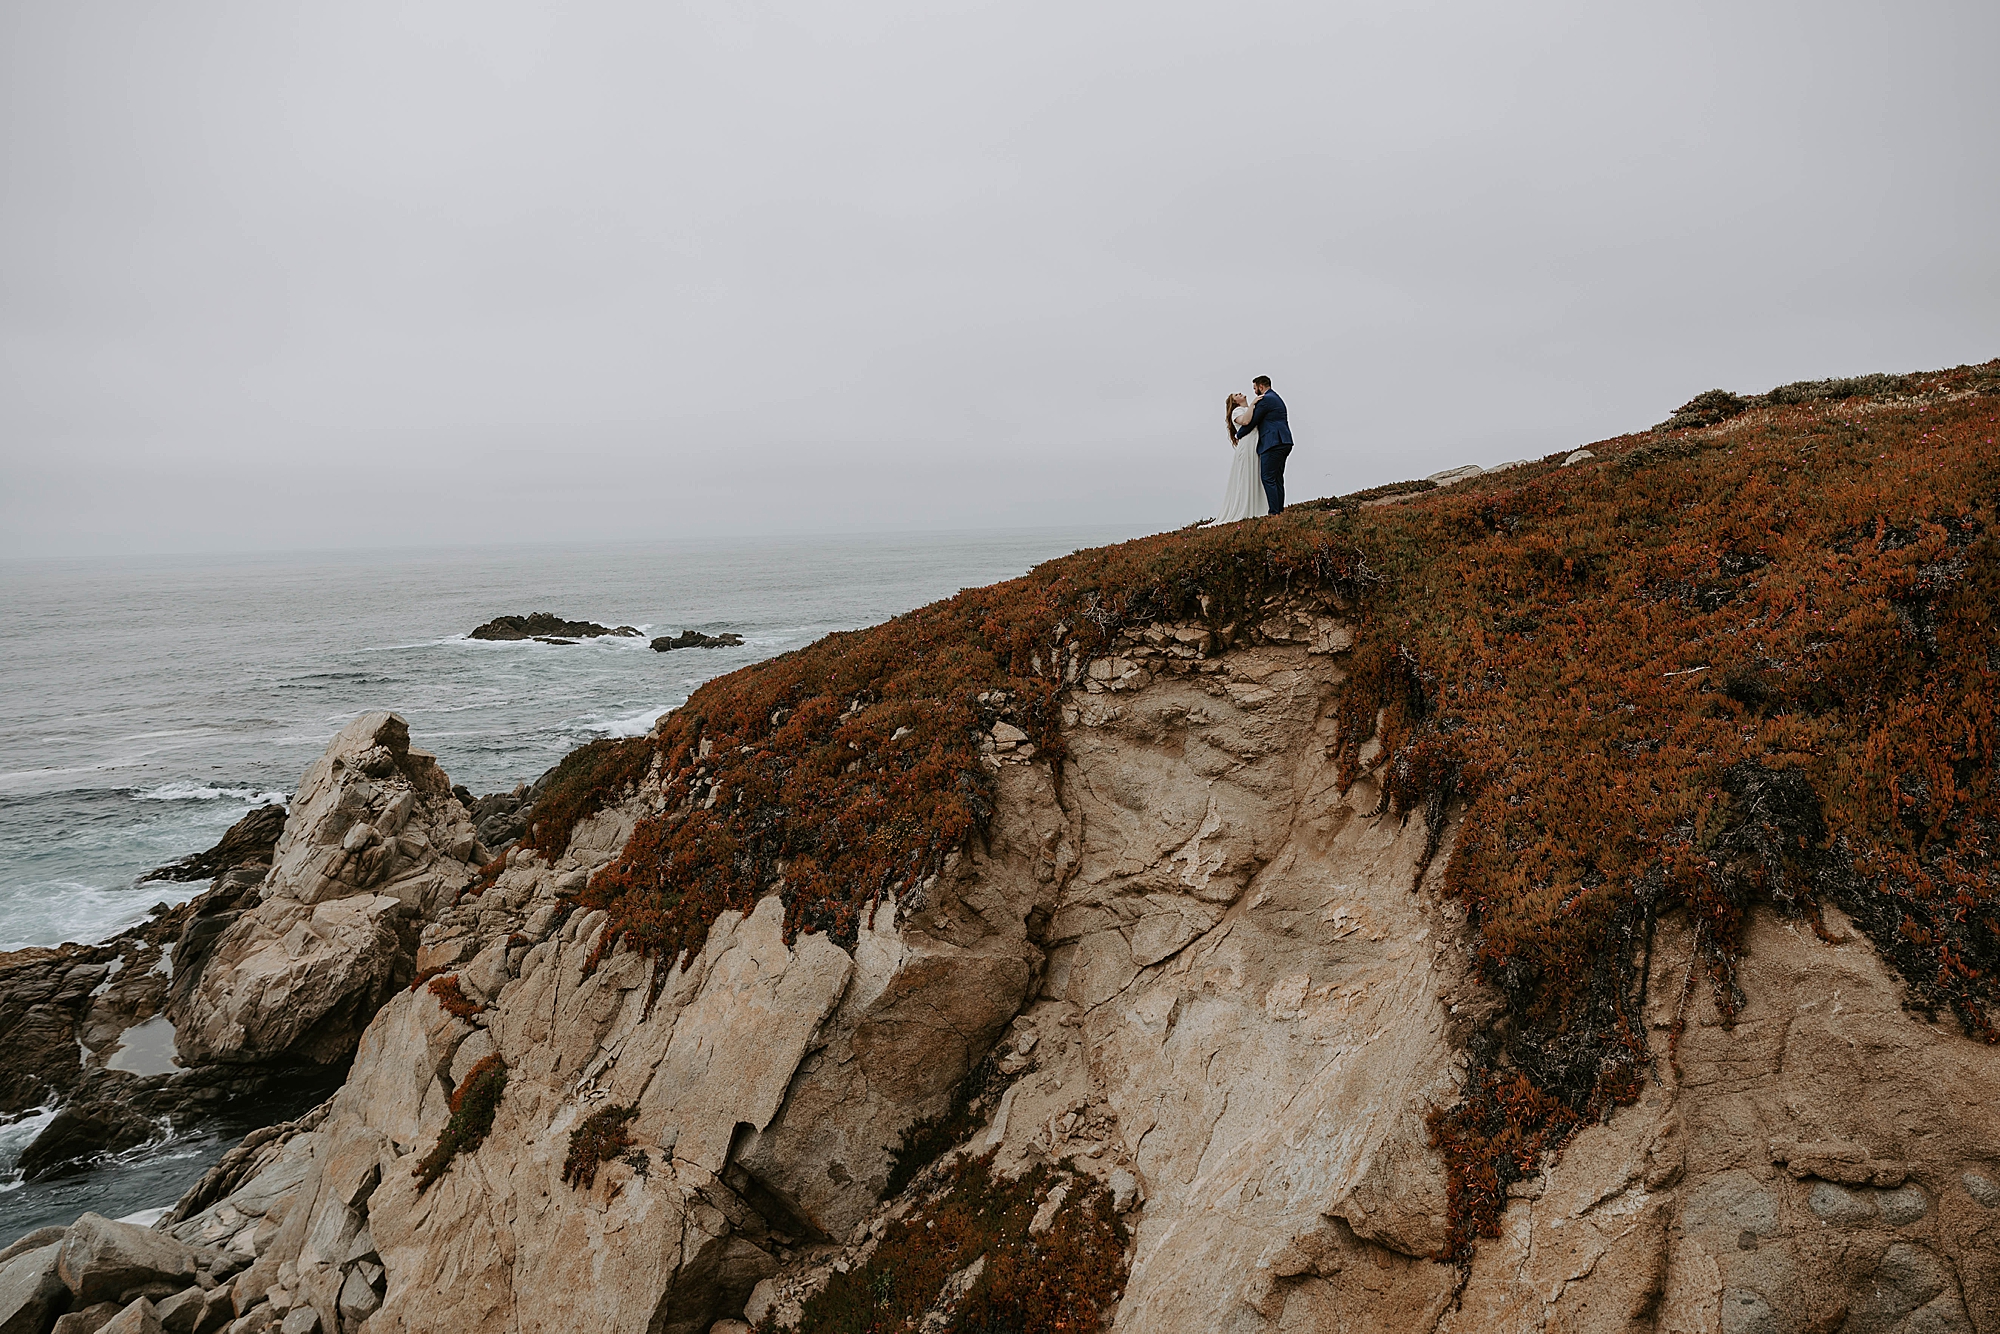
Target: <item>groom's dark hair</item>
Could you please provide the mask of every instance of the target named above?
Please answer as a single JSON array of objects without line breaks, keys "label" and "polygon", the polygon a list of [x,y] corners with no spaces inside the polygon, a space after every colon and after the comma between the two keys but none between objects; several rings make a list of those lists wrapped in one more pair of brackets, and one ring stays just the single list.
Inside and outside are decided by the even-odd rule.
[{"label": "groom's dark hair", "polygon": [[1263,386],[1267,390],[1271,388],[1272,383],[1268,376],[1258,376],[1253,379],[1253,385]]}]

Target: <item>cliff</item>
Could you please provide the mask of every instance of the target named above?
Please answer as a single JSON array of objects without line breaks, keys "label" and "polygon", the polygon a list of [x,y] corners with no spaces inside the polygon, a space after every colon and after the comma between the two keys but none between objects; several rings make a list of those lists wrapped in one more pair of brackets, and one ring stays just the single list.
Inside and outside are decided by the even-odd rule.
[{"label": "cliff", "polygon": [[717,680],[642,740],[585,747],[547,779],[519,844],[484,865],[464,805],[391,714],[356,722],[307,775],[257,902],[230,920],[172,1004],[182,1055],[195,1065],[353,1061],[341,1089],[305,1119],[253,1135],[161,1224],[153,1270],[91,1268],[124,1234],[89,1218],[0,1266],[25,1330],[95,1292],[120,1320],[199,1330],[794,1330],[2000,1330],[2000,1059],[1994,1054],[1994,728],[1998,363],[1952,371],[1701,396],[1660,427],[1531,463],[1093,551]]}]

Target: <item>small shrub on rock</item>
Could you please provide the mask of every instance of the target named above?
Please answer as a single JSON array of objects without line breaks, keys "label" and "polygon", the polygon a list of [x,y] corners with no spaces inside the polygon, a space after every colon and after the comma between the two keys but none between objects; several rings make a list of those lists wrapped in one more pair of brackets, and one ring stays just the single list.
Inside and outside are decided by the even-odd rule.
[{"label": "small shrub on rock", "polygon": [[468,1019],[480,1012],[482,1007],[464,995],[456,973],[431,977],[426,988],[448,1013],[459,1019]]},{"label": "small shrub on rock", "polygon": [[589,1190],[594,1184],[600,1165],[617,1156],[633,1143],[628,1125],[639,1113],[634,1106],[607,1106],[591,1114],[572,1132],[564,1168],[564,1182],[580,1189]]},{"label": "small shrub on rock", "polygon": [[[866,1263],[833,1279],[805,1302],[797,1334],[887,1334],[923,1328],[974,1334],[1003,1330],[1011,1334],[1088,1334],[1104,1328],[1125,1288],[1129,1235],[1112,1208],[1110,1193],[1092,1179],[1042,1164],[1015,1181],[993,1174],[990,1154],[956,1160],[939,1172],[917,1208],[889,1225]],[[1032,1236],[1028,1225],[1056,1186],[1066,1185],[1067,1196],[1045,1232]],[[983,1260],[976,1279],[955,1298],[946,1285]],[[923,1321],[926,1314],[941,1305],[950,1309],[942,1324]],[[759,1334],[771,1334],[776,1324],[768,1319]]]},{"label": "small shrub on rock", "polygon": [[948,1150],[962,1143],[979,1127],[1012,1080],[1001,1074],[991,1053],[957,1086],[946,1109],[937,1115],[918,1120],[904,1130],[891,1154],[890,1168],[880,1198],[886,1199],[901,1193],[916,1176]]},{"label": "small shrub on rock", "polygon": [[496,1052],[476,1063],[450,1098],[451,1115],[436,1144],[414,1169],[420,1192],[426,1190],[447,1171],[453,1159],[461,1153],[476,1151],[490,1132],[508,1077],[507,1066]]},{"label": "small shrub on rock", "polygon": [[1702,393],[1680,407],[1660,429],[1671,430],[1712,426],[1748,410],[1752,405],[1751,401],[1725,390],[1714,389]]}]

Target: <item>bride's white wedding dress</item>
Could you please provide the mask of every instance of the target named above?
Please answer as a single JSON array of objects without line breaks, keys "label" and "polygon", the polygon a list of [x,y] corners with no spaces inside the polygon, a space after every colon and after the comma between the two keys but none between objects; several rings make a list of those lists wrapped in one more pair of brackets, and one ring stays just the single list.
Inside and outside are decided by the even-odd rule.
[{"label": "bride's white wedding dress", "polygon": [[[1257,454],[1258,432],[1253,431],[1246,434],[1233,445],[1230,469],[1222,508],[1216,519],[1216,523],[1226,523],[1269,514],[1268,500],[1261,481],[1261,471]],[[1240,428],[1249,421],[1252,409],[1247,405],[1235,410],[1231,417]]]}]

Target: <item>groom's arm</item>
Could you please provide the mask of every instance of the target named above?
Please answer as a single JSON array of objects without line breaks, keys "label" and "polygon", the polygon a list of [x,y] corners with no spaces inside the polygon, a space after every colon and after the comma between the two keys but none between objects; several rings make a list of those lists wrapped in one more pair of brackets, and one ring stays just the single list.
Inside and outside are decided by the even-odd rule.
[{"label": "groom's arm", "polygon": [[1236,438],[1240,440],[1252,430],[1259,429],[1267,413],[1267,405],[1264,396],[1260,396],[1253,407],[1249,422],[1239,429],[1236,433]]}]

